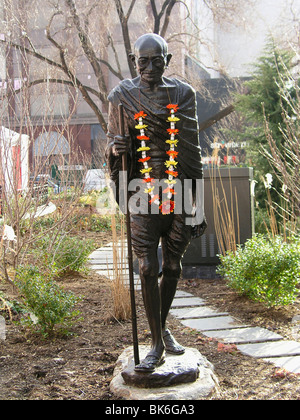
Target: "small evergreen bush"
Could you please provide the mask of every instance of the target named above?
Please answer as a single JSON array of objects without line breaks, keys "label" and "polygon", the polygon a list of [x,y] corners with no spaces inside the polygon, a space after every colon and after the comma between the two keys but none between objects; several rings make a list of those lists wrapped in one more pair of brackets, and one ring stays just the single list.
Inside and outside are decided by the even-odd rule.
[{"label": "small evergreen bush", "polygon": [[93,241],[89,240],[84,240],[77,237],[73,237],[65,234],[60,234],[54,239],[49,235],[45,235],[35,243],[35,250],[33,251],[39,263],[41,263],[46,267],[55,265],[56,274],[61,275],[70,272],[81,272],[85,273],[87,269],[86,267],[89,255],[94,249]]},{"label": "small evergreen bush", "polygon": [[47,276],[41,272],[39,268],[35,266],[29,266],[27,267],[20,267],[16,275],[16,284],[23,298],[25,306],[28,312],[34,315],[35,321],[30,320],[30,325],[36,324],[40,331],[44,336],[48,336],[53,332],[55,327],[59,328],[60,332],[67,333],[69,329],[73,324],[75,319],[79,316],[80,312],[73,309],[80,299],[70,292],[66,291],[54,281],[51,276]]},{"label": "small evergreen bush", "polygon": [[54,252],[54,259],[56,268],[60,274],[65,273],[69,271],[82,272],[86,272],[86,265],[90,254],[94,248],[92,241],[79,239],[78,237],[65,236],[58,238],[57,245]]},{"label": "small evergreen bush", "polygon": [[284,242],[280,236],[272,238],[268,238],[262,235],[255,235],[253,238],[248,240],[244,246],[239,246],[236,253],[229,252],[224,256],[220,256],[221,264],[218,268],[218,272],[227,280],[229,286],[246,295],[253,300],[262,302],[270,306],[286,305],[293,303],[299,292],[298,287],[300,280],[300,237],[295,237],[288,242]]}]

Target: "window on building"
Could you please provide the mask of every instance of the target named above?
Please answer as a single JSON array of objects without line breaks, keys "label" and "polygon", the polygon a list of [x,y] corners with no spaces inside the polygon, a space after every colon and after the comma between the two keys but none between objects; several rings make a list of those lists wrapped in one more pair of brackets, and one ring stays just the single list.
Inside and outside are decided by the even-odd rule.
[{"label": "window on building", "polygon": [[66,138],[61,134],[55,131],[48,132],[44,132],[38,136],[34,143],[33,152],[33,158],[43,158],[51,156],[65,156],[70,154],[70,146]]}]

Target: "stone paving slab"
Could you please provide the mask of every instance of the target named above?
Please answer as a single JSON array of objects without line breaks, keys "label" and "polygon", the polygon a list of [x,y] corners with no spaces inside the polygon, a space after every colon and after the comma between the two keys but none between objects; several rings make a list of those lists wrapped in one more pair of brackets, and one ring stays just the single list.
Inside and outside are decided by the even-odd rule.
[{"label": "stone paving slab", "polygon": [[[108,274],[112,274],[113,272],[114,271],[112,266],[108,266],[104,267],[100,266],[92,266],[92,268],[98,272],[98,271],[103,273],[106,272]],[[124,270],[119,269],[119,271],[125,273],[127,275],[129,275],[129,270],[127,269],[122,269]]]},{"label": "stone paving slab", "polygon": [[208,307],[202,306],[201,307],[193,308],[187,308],[189,307],[183,308],[171,309],[170,312],[172,315],[181,320],[182,319],[204,318],[215,316],[219,316],[228,315],[228,313],[226,312],[220,312]]},{"label": "stone paving slab", "polygon": [[[88,265],[94,269],[104,269],[108,267],[111,269],[113,268],[115,264],[114,264],[113,260],[109,260],[105,261],[94,260],[93,262]],[[118,263],[117,266],[118,268],[123,267],[128,267],[127,264],[123,263]]]},{"label": "stone paving slab", "polygon": [[[113,276],[113,270],[96,270],[97,274],[107,277],[109,277],[109,278]],[[122,273],[124,277],[129,278],[129,273],[130,272],[126,271]],[[141,278],[138,276],[134,276],[134,278],[139,278],[137,279]]]},{"label": "stone paving slab", "polygon": [[124,247],[117,246],[116,248],[111,247],[108,247],[95,250],[91,255],[96,254],[96,255],[105,254],[111,253],[111,255],[114,251],[115,248],[117,251],[117,252],[121,252],[121,251],[127,254],[127,249],[123,248]]},{"label": "stone paving slab", "polygon": [[258,327],[250,327],[246,328],[238,328],[230,330],[206,331],[202,332],[206,336],[212,338],[220,339],[227,343],[237,344],[250,343],[262,342],[273,341],[278,341],[283,339],[283,337],[271,331]]},{"label": "stone paving slab", "polygon": [[300,343],[293,341],[280,341],[276,342],[268,342],[252,344],[241,344],[236,347],[244,354],[257,358],[281,357],[286,356],[296,356],[300,355]]},{"label": "stone paving slab", "polygon": [[230,316],[220,316],[218,317],[201,318],[195,319],[191,319],[181,320],[181,323],[186,326],[200,331],[221,330],[235,328],[245,327],[248,325],[242,325],[236,320]]},{"label": "stone paving slab", "polygon": [[113,269],[109,270],[95,270],[97,274],[99,274],[101,276],[107,277],[108,279],[112,278],[113,274]]},{"label": "stone paving slab", "polygon": [[104,255],[102,256],[95,256],[89,259],[90,262],[94,264],[99,263],[99,264],[104,263],[107,261],[113,262],[113,255],[109,256],[110,255]]},{"label": "stone paving slab", "polygon": [[[112,275],[113,271],[111,272],[103,270],[96,270],[97,274],[110,278]],[[127,272],[123,273],[123,274],[125,282],[128,280],[129,282],[129,274],[130,273]],[[133,275],[134,281],[140,281],[140,276],[138,275]]]},{"label": "stone paving slab", "polygon": [[[113,269],[112,264],[92,264],[91,267],[92,269],[97,270],[104,271],[108,271],[108,269],[111,270]],[[124,267],[122,271],[126,271],[128,273],[129,271],[127,267],[126,268]],[[121,270],[120,266],[119,269]]]},{"label": "stone paving slab", "polygon": [[109,248],[92,251],[94,252],[90,255],[98,255],[113,254],[114,250],[115,249],[116,249],[116,251],[120,253],[122,252],[127,254],[127,249],[125,249],[120,247],[116,247],[116,248]]},{"label": "stone paving slab", "polygon": [[102,246],[104,247],[99,248],[98,251],[103,250],[101,249],[110,248],[108,247],[112,248],[116,246],[118,247],[122,247],[122,246],[127,248],[127,240],[124,240],[122,244],[122,241],[120,240],[119,239],[118,243],[114,244],[111,242],[104,245]]},{"label": "stone paving slab", "polygon": [[181,290],[177,290],[175,295],[175,299],[177,297],[195,297],[192,294]]},{"label": "stone paving slab", "polygon": [[96,266],[92,265],[89,267],[94,270],[108,273],[113,272],[114,268],[112,264],[108,264],[101,266],[102,265],[97,265],[97,269]]},{"label": "stone paving slab", "polygon": [[[111,270],[113,268],[114,264],[115,263],[111,260],[112,261],[101,261],[95,260],[89,264],[92,269],[100,269],[102,270],[107,269],[108,266]],[[128,269],[128,267],[127,263],[123,262],[122,264],[120,263],[117,264],[118,268],[123,267],[127,269]]]},{"label": "stone paving slab", "polygon": [[293,373],[300,374],[300,356],[294,356],[292,357],[286,357],[270,358],[264,359],[264,360],[273,364],[277,367],[279,367],[283,368],[288,371]]},{"label": "stone paving slab", "polygon": [[203,299],[196,297],[182,297],[178,298],[174,298],[172,305],[172,308],[179,307],[180,307],[201,306],[205,304],[205,302]]},{"label": "stone paving slab", "polygon": [[[89,264],[92,269],[102,269],[100,270],[106,269],[107,271],[108,267],[110,270],[113,269],[114,265],[114,262],[112,261],[101,261],[95,260],[95,261]],[[120,267],[120,265],[117,266]]]},{"label": "stone paving slab", "polygon": [[0,340],[5,340],[6,338],[6,325],[4,317],[0,316]]},{"label": "stone paving slab", "polygon": [[[90,261],[91,260],[96,259],[100,259],[113,258],[113,254],[114,255],[112,251],[110,252],[102,252],[100,253],[96,251],[89,256]],[[123,253],[119,251],[118,250],[118,254],[117,254],[119,257],[122,256],[125,258],[127,258],[127,253]]]},{"label": "stone paving slab", "polygon": [[111,266],[114,264],[113,261],[104,261],[92,260],[94,261],[90,261],[90,267],[91,265],[94,269],[95,266],[101,266],[101,268],[104,268],[108,266],[108,265]]},{"label": "stone paving slab", "polygon": [[113,252],[114,249],[123,250],[127,253],[127,247],[125,247],[121,245],[117,245],[116,247],[108,246],[104,247],[99,250],[96,250],[96,251],[105,253],[108,252]]},{"label": "stone paving slab", "polygon": [[112,248],[115,246],[119,247],[126,246],[127,248],[127,239],[126,242],[125,240],[123,244],[120,240],[117,244],[114,245],[113,243],[108,243],[104,245],[101,249]]}]

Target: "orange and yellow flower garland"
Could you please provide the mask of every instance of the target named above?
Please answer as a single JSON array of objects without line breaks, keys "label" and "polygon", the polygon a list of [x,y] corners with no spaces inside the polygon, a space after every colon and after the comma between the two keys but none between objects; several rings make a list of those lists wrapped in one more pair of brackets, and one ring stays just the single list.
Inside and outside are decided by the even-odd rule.
[{"label": "orange and yellow flower garland", "polygon": [[151,150],[145,143],[151,139],[145,135],[145,130],[148,126],[142,120],[148,116],[142,111],[134,115],[135,120],[139,121],[138,125],[135,126],[135,128],[140,130],[140,135],[136,138],[141,141],[141,147],[136,151],[141,152],[142,156],[137,162],[143,163],[143,167],[140,171],[144,177],[143,181],[146,183],[145,193],[149,194],[151,198],[150,203],[154,202],[159,206],[159,196],[154,194],[154,186],[152,185],[153,179],[150,174],[153,169],[149,166],[149,162],[151,157],[147,156],[147,151]]},{"label": "orange and yellow flower garland", "polygon": [[176,179],[178,175],[176,168],[178,163],[175,159],[178,157],[178,153],[175,149],[179,141],[175,138],[179,131],[176,127],[176,123],[180,120],[174,115],[178,110],[178,104],[169,104],[166,108],[170,110],[170,115],[167,121],[170,122],[170,128],[167,130],[170,137],[166,142],[169,146],[169,150],[166,152],[168,156],[168,160],[166,160],[165,164],[168,169],[164,172],[168,175],[168,179],[164,180],[168,187],[162,192],[167,194],[168,201],[167,199],[159,206],[163,214],[168,214],[174,211],[175,205],[174,197],[175,193],[174,186],[177,182]]},{"label": "orange and yellow flower garland", "polygon": [[175,138],[179,131],[176,127],[176,123],[180,120],[174,115],[178,110],[178,104],[170,104],[166,107],[171,111],[167,121],[170,122],[170,128],[167,130],[170,137],[166,142],[169,146],[169,150],[167,150],[168,159],[166,160],[165,165],[168,169],[164,172],[168,175],[168,179],[164,180],[168,187],[162,192],[168,195],[167,196],[168,200],[163,201],[160,205],[159,195],[154,193],[153,179],[150,174],[152,170],[151,166],[149,166],[151,157],[147,156],[147,151],[151,150],[145,143],[151,139],[145,135],[145,131],[148,126],[142,121],[148,116],[142,110],[133,117],[140,122],[134,127],[140,130],[140,135],[136,138],[141,141],[141,146],[137,151],[142,153],[142,157],[138,161],[143,164],[143,169],[139,170],[144,177],[143,181],[146,183],[145,193],[149,194],[150,198],[149,202],[157,204],[163,215],[169,214],[174,211],[175,205],[174,197],[175,193],[174,187],[178,173],[176,169],[178,162],[175,160],[179,154],[175,149],[179,141]]}]

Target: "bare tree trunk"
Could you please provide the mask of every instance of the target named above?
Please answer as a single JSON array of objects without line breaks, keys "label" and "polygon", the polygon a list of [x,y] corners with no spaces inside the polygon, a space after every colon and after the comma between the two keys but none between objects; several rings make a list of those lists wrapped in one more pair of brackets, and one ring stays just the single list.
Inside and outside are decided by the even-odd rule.
[{"label": "bare tree trunk", "polygon": [[129,55],[132,51],[130,38],[128,26],[128,21],[134,5],[136,0],[132,0],[132,1],[127,14],[125,15],[122,5],[121,0],[114,0],[119,18],[122,30],[123,37],[128,64],[130,72],[132,78],[135,78],[137,75],[136,69],[135,69],[133,64],[129,57]]},{"label": "bare tree trunk", "polygon": [[[155,0],[150,0],[151,7],[154,19],[154,25],[153,32],[162,36],[163,37],[165,37],[169,24],[170,20],[170,16],[173,8],[177,2],[177,0],[165,0],[163,4],[159,13],[157,11],[156,4]],[[162,18],[165,13],[165,17],[162,29],[160,28],[161,26],[161,20]]]}]

